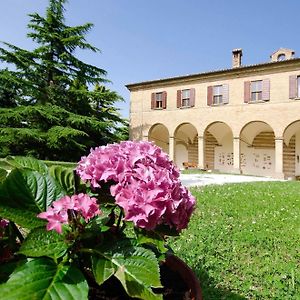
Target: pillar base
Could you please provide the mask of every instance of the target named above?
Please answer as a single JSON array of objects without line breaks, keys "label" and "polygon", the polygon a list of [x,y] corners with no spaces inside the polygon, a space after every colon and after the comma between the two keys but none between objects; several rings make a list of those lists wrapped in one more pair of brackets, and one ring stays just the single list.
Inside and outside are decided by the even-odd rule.
[{"label": "pillar base", "polygon": [[276,172],[273,177],[273,178],[281,180],[284,180],[285,178],[284,173],[282,172]]}]

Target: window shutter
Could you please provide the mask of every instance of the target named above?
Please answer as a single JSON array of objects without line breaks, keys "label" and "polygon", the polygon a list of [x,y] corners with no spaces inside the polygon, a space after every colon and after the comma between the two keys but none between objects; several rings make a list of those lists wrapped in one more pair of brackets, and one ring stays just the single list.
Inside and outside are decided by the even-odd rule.
[{"label": "window shutter", "polygon": [[227,84],[223,84],[222,89],[223,90],[222,93],[223,91],[222,98],[223,104],[228,104],[229,102],[229,85]]},{"label": "window shutter", "polygon": [[262,100],[267,101],[271,100],[270,99],[270,79],[264,79],[262,82]]},{"label": "window shutter", "polygon": [[177,90],[177,108],[180,108],[182,106],[181,103],[181,97],[182,91],[181,90]]},{"label": "window shutter", "polygon": [[296,98],[297,96],[297,77],[296,75],[293,75],[289,76],[289,98],[292,99]]},{"label": "window shutter", "polygon": [[190,106],[193,107],[195,106],[195,88],[191,88],[190,91]]},{"label": "window shutter", "polygon": [[152,93],[151,96],[151,109],[154,109],[155,107],[155,99],[156,101],[155,97],[156,93]]},{"label": "window shutter", "polygon": [[167,93],[168,92],[164,91],[162,93],[162,108],[165,109],[166,109],[167,105]]},{"label": "window shutter", "polygon": [[213,88],[212,86],[208,86],[207,89],[207,105],[210,106],[212,105],[213,101]]},{"label": "window shutter", "polygon": [[245,81],[244,84],[244,103],[248,103],[250,100],[250,88],[251,82],[249,81]]}]

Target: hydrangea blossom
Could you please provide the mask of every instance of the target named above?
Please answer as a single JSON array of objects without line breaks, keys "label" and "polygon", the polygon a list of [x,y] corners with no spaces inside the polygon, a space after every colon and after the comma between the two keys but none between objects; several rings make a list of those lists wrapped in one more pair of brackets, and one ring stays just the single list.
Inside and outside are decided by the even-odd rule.
[{"label": "hydrangea blossom", "polygon": [[47,226],[47,230],[55,230],[59,233],[63,232],[62,231],[62,225],[68,223],[68,210],[73,210],[78,212],[82,215],[86,222],[87,222],[92,218],[100,213],[99,207],[97,203],[97,198],[92,198],[86,194],[81,193],[77,195],[65,196],[58,200],[53,202],[46,212],[42,212],[37,216],[42,219],[46,219],[48,222]]},{"label": "hydrangea blossom", "polygon": [[9,221],[5,219],[0,219],[0,228],[5,228],[7,225],[8,227]]},{"label": "hydrangea blossom", "polygon": [[79,163],[77,168],[77,172],[83,181],[89,181],[92,187],[101,187],[101,184],[110,181],[116,182],[110,189],[111,195],[114,196],[117,204],[124,209],[125,216],[125,220],[134,222],[136,226],[150,230],[154,229],[158,224],[166,224],[177,229],[179,231],[186,227],[195,205],[195,199],[185,187],[183,187],[179,179],[179,170],[169,159],[168,155],[161,150],[160,148],[149,142],[139,142],[127,141],[122,143],[98,147],[91,151],[87,157],[83,157]]}]

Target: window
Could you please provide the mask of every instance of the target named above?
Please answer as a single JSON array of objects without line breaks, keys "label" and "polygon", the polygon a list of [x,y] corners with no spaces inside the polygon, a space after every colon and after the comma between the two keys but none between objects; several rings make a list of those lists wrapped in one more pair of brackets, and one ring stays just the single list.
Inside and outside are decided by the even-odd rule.
[{"label": "window", "polygon": [[300,76],[298,76],[297,79],[297,97],[300,98]]},{"label": "window", "polygon": [[183,108],[194,107],[195,105],[195,89],[193,88],[191,88],[189,89],[178,90],[177,93],[177,108]]},{"label": "window", "polygon": [[229,85],[227,84],[221,84],[223,85],[208,86],[207,89],[207,105],[210,106],[215,106],[227,104],[229,103]]},{"label": "window", "polygon": [[161,91],[163,92],[156,92],[151,94],[151,109],[166,109],[167,105],[167,92],[165,91]]},{"label": "window", "polygon": [[251,101],[256,102],[254,101],[262,100],[262,80],[258,80],[260,81],[252,81],[251,84]]},{"label": "window", "polygon": [[190,90],[188,89],[184,90],[182,90],[182,105],[180,106],[185,107],[190,106]]},{"label": "window", "polygon": [[213,86],[213,104],[215,105],[222,104],[223,102],[223,86],[221,85],[216,85],[218,86]]},{"label": "window", "polygon": [[279,54],[277,58],[277,61],[282,61],[286,59],[286,55],[284,54]]},{"label": "window", "polygon": [[163,101],[162,92],[158,93],[156,93],[155,96],[155,108],[163,108]]}]

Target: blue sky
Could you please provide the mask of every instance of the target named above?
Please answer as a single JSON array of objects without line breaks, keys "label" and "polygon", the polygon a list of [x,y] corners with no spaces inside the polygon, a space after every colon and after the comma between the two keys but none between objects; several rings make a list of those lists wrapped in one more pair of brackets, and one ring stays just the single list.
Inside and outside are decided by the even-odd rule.
[{"label": "blue sky", "polygon": [[[81,59],[104,69],[108,71],[108,79],[112,81],[110,88],[118,92],[127,101],[119,106],[124,117],[128,117],[129,103],[129,94],[124,84],[156,79],[203,72],[231,67],[231,51],[235,48],[243,48],[243,65],[267,62],[271,53],[281,47],[295,49],[296,57],[300,57],[299,21],[300,1],[296,0],[276,1],[272,0],[254,0],[250,1],[234,0],[143,0],[70,0],[66,6],[66,17],[68,25],[78,25],[88,22],[94,23],[95,27],[87,36],[89,42],[101,49],[102,53],[98,54],[87,52],[78,53]],[[44,13],[48,0],[1,0],[0,21],[0,40],[8,42],[27,49],[31,49],[35,46],[26,36],[27,30],[26,26],[29,20],[28,14],[34,12]]]}]

